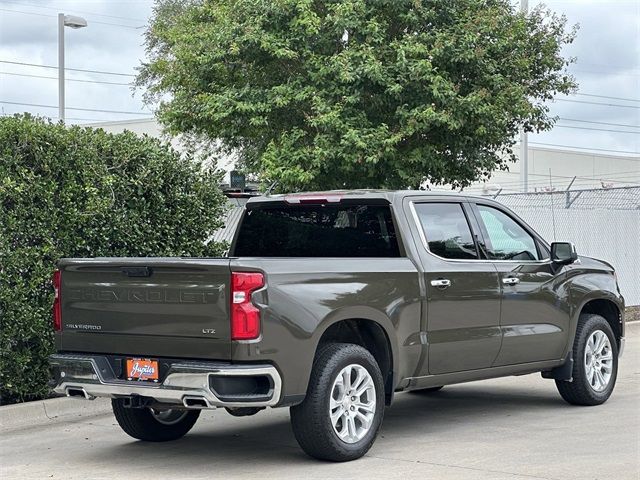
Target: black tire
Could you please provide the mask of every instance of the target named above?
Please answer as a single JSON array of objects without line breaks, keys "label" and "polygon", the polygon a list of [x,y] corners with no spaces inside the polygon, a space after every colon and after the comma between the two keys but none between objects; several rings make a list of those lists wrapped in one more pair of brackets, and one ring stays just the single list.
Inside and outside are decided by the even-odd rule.
[{"label": "black tire", "polygon": [[[556,380],[557,389],[564,400],[571,404],[576,405],[590,406],[602,404],[610,397],[615,385],[618,368],[618,348],[615,336],[609,324],[602,316],[594,314],[585,314],[580,316],[573,347],[573,381]],[[587,342],[593,333],[598,330],[604,332],[608,338],[611,347],[612,363],[611,376],[605,390],[597,391],[592,387],[587,375],[587,369],[585,365],[585,350]]]},{"label": "black tire", "polygon": [[434,393],[439,391],[443,389],[443,386],[439,386],[435,387],[425,388],[422,389],[410,390],[409,393],[426,395]]},{"label": "black tire", "polygon": [[180,438],[190,431],[198,419],[200,412],[199,410],[177,411],[177,418],[163,423],[157,419],[150,408],[125,408],[122,399],[112,399],[112,408],[116,419],[123,431],[132,437],[140,440],[152,442],[162,442],[175,440]]},{"label": "black tire", "polygon": [[[290,409],[293,432],[299,444],[306,454],[318,459],[340,462],[353,460],[361,457],[370,449],[376,438],[384,415],[385,397],[383,378],[378,365],[371,353],[361,346],[343,343],[335,343],[322,346],[314,361],[308,390],[304,401]],[[353,443],[348,443],[340,439],[332,426],[329,413],[330,400],[334,381],[341,370],[352,364],[364,367],[371,377],[375,390],[376,407],[370,427],[362,439]]]}]

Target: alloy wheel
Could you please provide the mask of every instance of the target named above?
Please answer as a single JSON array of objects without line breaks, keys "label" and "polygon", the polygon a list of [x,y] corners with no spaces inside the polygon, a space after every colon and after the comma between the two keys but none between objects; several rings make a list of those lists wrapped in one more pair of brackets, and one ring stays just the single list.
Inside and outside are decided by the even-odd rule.
[{"label": "alloy wheel", "polygon": [[344,443],[355,443],[363,439],[370,429],[375,415],[376,407],[376,389],[372,378],[368,371],[363,366],[356,364],[351,364],[342,369],[337,376],[333,383],[329,405],[331,422],[335,433]]},{"label": "alloy wheel", "polygon": [[612,375],[613,367],[613,353],[609,337],[601,330],[595,330],[589,337],[585,345],[584,358],[584,364],[587,380],[590,386],[594,391],[599,392],[604,391],[608,386]]}]

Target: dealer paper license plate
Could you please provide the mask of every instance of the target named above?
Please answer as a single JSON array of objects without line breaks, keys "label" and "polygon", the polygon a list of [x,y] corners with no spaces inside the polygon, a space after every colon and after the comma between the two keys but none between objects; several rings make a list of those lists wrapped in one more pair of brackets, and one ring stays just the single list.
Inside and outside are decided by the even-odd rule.
[{"label": "dealer paper license plate", "polygon": [[127,380],[150,381],[157,382],[159,377],[158,361],[150,359],[131,358],[127,358],[126,362]]}]

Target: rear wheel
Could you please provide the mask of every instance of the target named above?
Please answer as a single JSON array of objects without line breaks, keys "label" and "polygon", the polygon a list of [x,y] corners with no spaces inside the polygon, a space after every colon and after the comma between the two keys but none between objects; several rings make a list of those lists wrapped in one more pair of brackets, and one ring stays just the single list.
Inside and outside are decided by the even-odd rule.
[{"label": "rear wheel", "polygon": [[200,414],[200,410],[184,410],[168,409],[158,410],[150,408],[126,408],[122,399],[112,399],[112,408],[116,419],[123,431],[132,437],[144,441],[159,442],[175,440],[185,435],[195,424]]},{"label": "rear wheel", "polygon": [[588,314],[580,316],[573,347],[573,382],[555,380],[559,392],[566,402],[576,405],[598,405],[603,403],[610,397],[615,385],[618,366],[618,352],[616,340],[609,323],[601,316],[594,314]]},{"label": "rear wheel", "polygon": [[338,343],[323,346],[315,359],[308,390],[305,400],[301,404],[291,408],[291,421],[295,437],[303,450],[310,456],[320,459],[334,461],[345,461],[357,459],[365,454],[370,448],[375,440],[382,421],[384,409],[384,388],[382,376],[378,365],[369,351],[357,345]]}]

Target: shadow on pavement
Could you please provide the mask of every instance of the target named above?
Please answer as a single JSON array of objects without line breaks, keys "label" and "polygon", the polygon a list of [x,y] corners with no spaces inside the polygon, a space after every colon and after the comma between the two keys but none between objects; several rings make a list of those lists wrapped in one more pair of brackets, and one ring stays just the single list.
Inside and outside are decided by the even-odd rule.
[{"label": "shadow on pavement", "polygon": [[[173,458],[187,464],[215,461],[217,467],[224,468],[225,464],[251,463],[298,462],[313,461],[304,455],[297,445],[287,417],[261,418],[263,411],[254,417],[227,419],[222,427],[216,421],[228,413],[218,410],[212,418],[201,418],[195,430],[179,441],[166,443],[150,443],[133,441],[123,434],[121,444],[101,446],[100,451],[88,451],[83,454],[94,456],[102,462],[116,462],[130,459],[150,465],[161,464]],[[388,439],[418,435],[432,435],[444,431],[455,436],[457,430],[469,434],[469,423],[478,422],[477,435],[482,435],[480,424],[503,420],[505,416],[534,415],[547,415],[550,410],[571,408],[561,400],[552,383],[543,392],[538,389],[516,389],[505,386],[494,386],[471,385],[446,387],[442,391],[429,394],[415,393],[398,394],[392,407],[386,410],[381,434]]]}]

